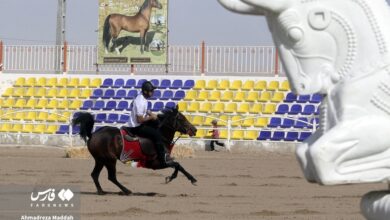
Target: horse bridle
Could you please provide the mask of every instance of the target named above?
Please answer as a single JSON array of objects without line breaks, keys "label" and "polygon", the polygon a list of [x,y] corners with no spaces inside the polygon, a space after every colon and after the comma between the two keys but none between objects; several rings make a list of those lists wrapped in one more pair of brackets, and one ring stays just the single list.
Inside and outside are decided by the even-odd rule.
[{"label": "horse bridle", "polygon": [[[176,131],[177,123],[178,123],[177,121],[179,115],[178,112],[174,118],[174,125],[170,126],[171,125],[165,125],[167,128],[173,131]],[[161,128],[165,123],[168,119],[170,117],[164,117],[163,121],[161,121],[160,125],[159,123],[158,129],[162,129]],[[180,131],[180,134],[178,138],[174,141],[172,143],[173,145],[181,138],[182,134]]]}]

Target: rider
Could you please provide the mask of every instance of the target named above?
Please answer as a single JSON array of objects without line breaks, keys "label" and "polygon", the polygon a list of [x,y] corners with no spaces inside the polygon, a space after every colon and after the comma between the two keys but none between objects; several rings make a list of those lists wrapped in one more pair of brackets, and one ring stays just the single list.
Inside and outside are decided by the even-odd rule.
[{"label": "rider", "polygon": [[[131,113],[130,118],[128,124],[132,133],[139,136],[146,138],[150,138],[154,142],[155,146],[158,156],[158,158],[162,165],[169,165],[173,163],[173,160],[167,152],[163,139],[162,135],[158,129],[145,123],[147,122],[156,121],[158,116],[147,109],[148,103],[147,99],[152,97],[155,89],[156,89],[150,81],[147,81],[142,84],[142,91],[134,100],[131,105]],[[126,139],[131,138],[126,135],[125,137]]]}]

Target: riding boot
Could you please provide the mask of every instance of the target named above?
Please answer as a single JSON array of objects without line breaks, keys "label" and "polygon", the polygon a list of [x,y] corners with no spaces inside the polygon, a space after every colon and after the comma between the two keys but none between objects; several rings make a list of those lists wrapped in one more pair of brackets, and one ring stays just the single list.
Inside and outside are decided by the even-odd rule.
[{"label": "riding boot", "polygon": [[156,149],[158,154],[158,158],[161,164],[164,165],[168,165],[168,166],[173,164],[173,162],[174,162],[169,153],[167,153],[167,151],[164,145],[165,144],[156,144]]}]

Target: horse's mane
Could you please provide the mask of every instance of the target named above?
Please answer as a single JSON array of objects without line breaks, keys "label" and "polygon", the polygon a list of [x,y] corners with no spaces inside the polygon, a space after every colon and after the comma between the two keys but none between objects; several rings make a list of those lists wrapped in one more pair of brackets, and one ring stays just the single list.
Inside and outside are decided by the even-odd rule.
[{"label": "horse's mane", "polygon": [[150,3],[149,4],[150,0],[145,0],[145,1],[141,7],[139,11],[140,12],[147,8],[148,7]]}]

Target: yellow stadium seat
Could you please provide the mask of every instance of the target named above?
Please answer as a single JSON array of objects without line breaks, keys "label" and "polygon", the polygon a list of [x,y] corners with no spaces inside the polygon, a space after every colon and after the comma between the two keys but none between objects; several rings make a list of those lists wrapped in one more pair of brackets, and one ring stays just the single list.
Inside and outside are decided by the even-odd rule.
[{"label": "yellow stadium seat", "polygon": [[66,78],[61,78],[58,80],[57,87],[67,87],[68,83],[68,79]]},{"label": "yellow stadium seat", "polygon": [[187,101],[192,101],[196,99],[197,95],[197,91],[194,91],[192,90],[187,92],[185,97],[184,100]]},{"label": "yellow stadium seat", "polygon": [[57,98],[66,98],[68,95],[68,89],[64,88],[60,90],[57,95]]},{"label": "yellow stadium seat", "polygon": [[15,100],[13,98],[9,98],[5,100],[2,105],[3,108],[12,108],[15,104]]},{"label": "yellow stadium seat", "polygon": [[250,90],[254,89],[254,81],[252,80],[247,80],[247,82],[246,80],[244,84],[241,89],[241,90],[246,91],[250,91]]},{"label": "yellow stadium seat", "polygon": [[241,125],[243,121],[242,122],[242,117],[240,116],[233,116],[231,120],[232,121],[231,125],[234,127],[236,127],[241,126]]},{"label": "yellow stadium seat", "polygon": [[30,77],[32,78],[28,78],[25,84],[25,86],[30,87],[35,87],[36,83],[36,78],[34,77]]},{"label": "yellow stadium seat", "polygon": [[233,92],[231,91],[225,91],[222,96],[220,100],[221,101],[232,101],[233,99]]},{"label": "yellow stadium seat", "polygon": [[25,116],[25,113],[23,112],[17,112],[13,118],[13,120],[19,121],[24,120]]},{"label": "yellow stadium seat", "polygon": [[33,97],[35,93],[35,90],[32,86],[30,89],[29,87],[24,95],[24,97],[29,97],[27,98],[32,97]]},{"label": "yellow stadium seat", "polygon": [[282,92],[275,92],[271,100],[271,102],[273,102],[278,103],[283,101],[284,99],[284,93]]},{"label": "yellow stadium seat", "polygon": [[23,127],[23,128],[22,132],[25,133],[32,133],[34,129],[34,126],[31,124],[25,124]]},{"label": "yellow stadium seat", "polygon": [[14,89],[12,88],[7,88],[3,94],[1,95],[4,97],[12,97],[14,92]]},{"label": "yellow stadium seat", "polygon": [[245,133],[241,130],[235,130],[234,132],[233,130],[232,136],[231,138],[235,140],[239,140],[243,138],[244,134]]},{"label": "yellow stadium seat", "polygon": [[90,89],[82,89],[81,93],[79,97],[80,98],[85,99],[89,98],[92,94],[92,90]]},{"label": "yellow stadium seat", "polygon": [[212,107],[211,103],[207,102],[206,102],[202,104],[199,110],[199,112],[206,113],[210,112],[210,111]]},{"label": "yellow stadium seat", "polygon": [[198,130],[197,130],[195,138],[204,138],[206,135],[206,131],[202,129],[203,130],[200,129]]},{"label": "yellow stadium seat", "polygon": [[39,89],[35,89],[34,97],[39,98],[45,97],[46,95],[46,89],[44,88],[37,88]]},{"label": "yellow stadium seat", "polygon": [[57,87],[58,79],[56,78],[51,78],[46,81],[46,86],[49,87]]},{"label": "yellow stadium seat", "polygon": [[209,97],[208,96],[208,101],[220,101],[221,95],[220,91],[215,91],[211,92],[211,93]]},{"label": "yellow stadium seat", "polygon": [[2,120],[13,120],[13,119],[15,116],[14,110],[9,110],[5,112],[4,112]]},{"label": "yellow stadium seat", "polygon": [[236,93],[233,100],[236,102],[241,102],[245,100],[245,92],[238,91],[240,92],[236,92]]},{"label": "yellow stadium seat", "polygon": [[24,97],[25,93],[25,89],[23,88],[15,88],[13,92],[13,97]]},{"label": "yellow stadium seat", "polygon": [[276,105],[274,104],[267,104],[263,110],[263,114],[274,114],[276,110]]},{"label": "yellow stadium seat", "polygon": [[17,79],[14,85],[16,87],[24,87],[26,79],[23,77],[21,77]]},{"label": "yellow stadium seat", "polygon": [[34,109],[37,103],[37,100],[35,99],[29,99],[26,104],[25,109]]},{"label": "yellow stadium seat", "polygon": [[51,122],[57,122],[59,118],[59,116],[57,112],[49,114],[46,121]]},{"label": "yellow stadium seat", "polygon": [[179,102],[178,105],[180,111],[182,112],[186,112],[187,110],[187,103],[185,102]]},{"label": "yellow stadium seat", "polygon": [[48,117],[48,113],[46,112],[39,112],[38,117],[37,116],[36,121],[44,121],[42,122],[47,121]]},{"label": "yellow stadium seat", "polygon": [[249,112],[249,103],[244,103],[240,104],[239,109],[238,107],[237,113],[246,114]]},{"label": "yellow stadium seat", "polygon": [[196,82],[193,88],[195,90],[203,90],[205,88],[205,84],[206,84],[205,80],[200,80],[196,81]]},{"label": "yellow stadium seat", "polygon": [[1,118],[4,113],[4,111],[0,109],[0,120],[1,122]]},{"label": "yellow stadium seat", "polygon": [[23,128],[23,125],[21,124],[15,124],[11,127],[13,128],[9,131],[13,133],[18,133],[22,132]]},{"label": "yellow stadium seat", "polygon": [[47,99],[39,99],[39,100],[35,107],[37,109],[45,109],[47,107],[48,101]]},{"label": "yellow stadium seat", "polygon": [[62,115],[58,117],[58,122],[68,122],[70,120],[71,112],[63,112],[59,114]]},{"label": "yellow stadium seat", "polygon": [[198,112],[199,110],[199,106],[200,106],[199,102],[191,102],[189,106],[187,108],[187,112]]},{"label": "yellow stadium seat", "polygon": [[230,87],[230,90],[237,91],[235,90],[240,90],[242,86],[242,81],[240,80],[234,80]]},{"label": "yellow stadium seat", "polygon": [[81,89],[72,89],[69,94],[68,97],[69,98],[79,98],[81,93],[80,90]]},{"label": "yellow stadium seat", "polygon": [[248,95],[245,100],[248,102],[257,102],[259,98],[259,92],[249,92]]},{"label": "yellow stadium seat", "polygon": [[228,135],[228,131],[226,130],[220,130],[220,139],[227,139]]},{"label": "yellow stadium seat", "polygon": [[290,91],[291,90],[290,86],[289,81],[285,80],[287,81],[283,81],[280,86],[279,90],[282,91]]},{"label": "yellow stadium seat", "polygon": [[209,80],[207,83],[206,87],[204,88],[207,90],[213,90],[217,88],[218,84],[217,80]]},{"label": "yellow stadium seat", "polygon": [[[223,115],[219,117],[218,125],[223,126],[227,126],[227,122],[229,119],[229,117],[227,115]],[[211,122],[210,123],[211,125]]]},{"label": "yellow stadium seat", "polygon": [[18,99],[13,107],[14,108],[22,109],[23,108],[26,106],[26,100],[24,99]]},{"label": "yellow stadium seat", "polygon": [[244,140],[256,140],[259,135],[258,136],[259,132],[257,131],[251,130],[249,131],[245,131],[244,136]]},{"label": "yellow stadium seat", "polygon": [[69,105],[69,109],[72,110],[78,110],[82,105],[82,101],[80,100],[75,100]]},{"label": "yellow stadium seat", "polygon": [[46,130],[46,125],[40,124],[38,126],[37,124],[34,128],[33,133],[39,134],[43,134]]},{"label": "yellow stadium seat", "polygon": [[227,113],[235,113],[237,110],[237,104],[235,103],[228,103],[226,107],[224,112]]},{"label": "yellow stadium seat", "polygon": [[37,117],[37,113],[35,112],[28,112],[27,115],[24,120],[29,121],[35,121]]},{"label": "yellow stadium seat", "polygon": [[45,131],[43,132],[46,134],[55,134],[57,132],[58,128],[58,126],[56,125],[49,125]]},{"label": "yellow stadium seat", "polygon": [[46,109],[57,109],[58,105],[58,100],[54,99],[50,100],[50,101],[46,107]]},{"label": "yellow stadium seat", "polygon": [[263,105],[259,103],[255,103],[249,110],[249,113],[252,114],[260,114],[262,112],[263,106]]},{"label": "yellow stadium seat", "polygon": [[[204,126],[212,126],[211,122],[215,119],[214,118],[206,117],[205,118],[205,119],[203,123]],[[209,115],[207,116],[216,117],[215,115],[214,115]]]},{"label": "yellow stadium seat", "polygon": [[45,87],[46,85],[46,81],[48,80],[44,77],[40,77],[37,82],[36,85],[36,87]]},{"label": "yellow stadium seat", "polygon": [[228,89],[230,85],[230,81],[228,80],[221,80],[219,83],[219,84],[217,88],[219,90],[224,90]]},{"label": "yellow stadium seat", "polygon": [[267,118],[257,118],[255,121],[254,126],[257,127],[267,127],[268,125],[269,119]]},{"label": "yellow stadium seat", "polygon": [[79,86],[80,82],[78,78],[72,78],[68,81],[68,85],[66,86],[73,88],[75,88]]},{"label": "yellow stadium seat", "polygon": [[268,84],[267,89],[269,91],[274,91],[278,90],[279,86],[279,82],[277,81],[272,81]]},{"label": "yellow stadium seat", "polygon": [[204,120],[203,116],[194,116],[192,120],[192,124],[195,126],[199,126],[203,125],[203,118]]},{"label": "yellow stadium seat", "polygon": [[79,88],[86,88],[90,87],[90,79],[88,78],[83,78],[80,83]]},{"label": "yellow stadium seat", "polygon": [[271,93],[267,91],[263,91],[265,92],[262,92],[260,97],[259,100],[261,102],[267,102],[271,100]]},{"label": "yellow stadium seat", "polygon": [[265,90],[267,87],[267,82],[263,80],[259,80],[261,81],[258,81],[255,83],[254,90],[259,91]]},{"label": "yellow stadium seat", "polygon": [[2,107],[3,103],[3,99],[0,99],[0,109]]},{"label": "yellow stadium seat", "polygon": [[10,132],[12,128],[12,124],[7,123],[3,123],[5,124],[2,124],[0,131],[3,132]]},{"label": "yellow stadium seat", "polygon": [[58,92],[57,88],[51,88],[47,93],[46,97],[49,98],[56,98],[57,96],[57,92]]},{"label": "yellow stadium seat", "polygon": [[223,113],[225,108],[225,107],[224,103],[218,103],[214,104],[211,110],[212,113]]},{"label": "yellow stadium seat", "polygon": [[195,100],[200,101],[204,101],[208,99],[209,93],[208,91],[200,91],[198,95]]},{"label": "yellow stadium seat", "polygon": [[252,127],[254,124],[254,119],[252,118],[248,118],[250,119],[246,119],[242,122],[241,126],[244,127]]},{"label": "yellow stadium seat", "polygon": [[92,80],[89,87],[92,88],[97,88],[101,86],[102,82],[103,81],[99,78],[96,78]]},{"label": "yellow stadium seat", "polygon": [[67,100],[63,100],[59,102],[57,108],[58,109],[62,109],[62,110],[70,108],[69,107],[69,101]]}]

